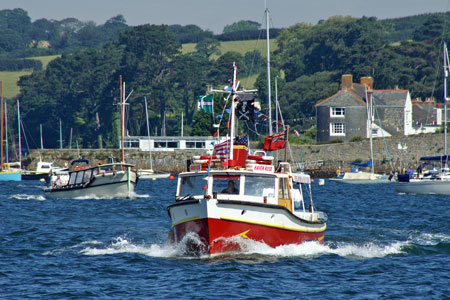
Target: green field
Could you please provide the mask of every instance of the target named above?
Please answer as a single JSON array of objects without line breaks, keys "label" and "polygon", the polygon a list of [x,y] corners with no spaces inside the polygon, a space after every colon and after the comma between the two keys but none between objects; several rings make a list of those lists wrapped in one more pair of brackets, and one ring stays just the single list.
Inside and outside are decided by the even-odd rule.
[{"label": "green field", "polygon": [[17,83],[19,80],[20,76],[28,75],[32,73],[28,71],[16,71],[12,72],[6,71],[0,71],[0,81],[3,81],[3,93],[4,97],[8,98],[12,98],[16,96],[19,92],[19,86],[18,88]]},{"label": "green field", "polygon": [[[266,55],[266,40],[247,40],[245,41],[229,41],[220,43],[220,48],[221,54],[223,54],[230,51],[234,51],[242,54],[243,56],[247,52],[255,50],[259,50],[264,58]],[[188,43],[182,45],[182,52],[185,53],[194,52],[196,43]],[[271,38],[270,43],[270,48],[271,52],[275,51],[277,48],[276,40]],[[214,55],[210,58],[215,59],[219,56]]]},{"label": "green field", "polygon": [[52,56],[47,56],[31,57],[28,59],[33,59],[41,61],[42,65],[43,65],[43,69],[47,69],[46,68],[49,62],[61,56],[62,55],[50,55]]},{"label": "green field", "polygon": [[[3,91],[4,97],[9,98],[13,98],[19,94],[19,88],[17,84],[21,76],[28,75],[32,73],[29,71],[0,71],[0,81],[3,81]],[[41,61],[44,69],[45,69],[50,61],[61,56],[59,55],[53,55],[51,56],[47,56],[33,57],[30,59],[35,59]]]}]

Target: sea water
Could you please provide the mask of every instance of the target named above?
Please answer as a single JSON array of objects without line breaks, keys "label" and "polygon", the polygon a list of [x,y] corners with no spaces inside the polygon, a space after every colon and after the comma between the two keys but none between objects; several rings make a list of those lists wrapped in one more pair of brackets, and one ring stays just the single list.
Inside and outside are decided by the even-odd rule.
[{"label": "sea water", "polygon": [[332,299],[450,299],[450,202],[448,196],[395,194],[393,184],[350,185],[326,180],[325,186],[313,182],[312,191],[316,207],[326,212],[329,216],[324,245],[313,242],[272,248],[260,242],[244,241],[245,252],[210,257],[185,254],[183,243],[172,245],[167,244],[167,235],[171,225],[166,207],[174,201],[176,181],[167,179],[140,181],[131,199],[98,199],[87,197],[79,199],[46,200],[40,181],[0,182],[0,299]]}]

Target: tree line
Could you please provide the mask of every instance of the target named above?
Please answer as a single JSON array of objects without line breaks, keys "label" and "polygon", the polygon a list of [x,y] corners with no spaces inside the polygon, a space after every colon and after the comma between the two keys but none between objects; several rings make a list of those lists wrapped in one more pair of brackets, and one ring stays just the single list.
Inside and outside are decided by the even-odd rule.
[{"label": "tree line", "polygon": [[[181,53],[181,44],[169,26],[144,25],[126,28],[117,39],[100,47],[81,50],[65,54],[49,63],[46,70],[22,77],[19,83],[21,90],[19,97],[22,102],[22,119],[32,136],[39,137],[39,126],[43,125],[45,147],[57,147],[59,135],[58,123],[62,121],[66,146],[69,132],[73,131],[73,140],[83,147],[114,147],[118,146],[119,126],[118,106],[119,92],[119,75],[123,76],[128,92],[132,92],[128,101],[126,126],[129,135],[147,135],[144,105],[144,96],[149,100],[151,131],[160,134],[164,126],[166,135],[179,135],[181,126],[181,114],[184,115],[185,135],[212,135],[215,130],[212,124],[220,121],[211,115],[197,110],[198,96],[204,94],[207,86],[224,87],[231,78],[233,61],[238,65],[240,78],[252,74],[259,74],[256,83],[263,112],[267,112],[267,95],[266,73],[260,52],[250,51],[244,55],[234,52],[223,53],[215,60],[210,59],[211,54],[217,53],[218,41],[214,39],[205,39],[197,43],[196,52],[185,54]],[[286,121],[293,129],[306,130],[310,128],[315,104],[339,91],[341,74],[352,74],[356,79],[363,76],[373,76],[376,89],[388,89],[398,87],[411,90],[412,97],[424,97],[435,96],[439,99],[443,92],[442,81],[435,78],[442,78],[442,42],[450,37],[443,26],[430,30],[430,24],[439,25],[442,15],[427,15],[428,21],[414,30],[413,35],[417,40],[408,40],[393,44],[386,36],[391,29],[375,18],[334,17],[315,25],[300,23],[281,31],[277,39],[278,48],[272,57],[272,95],[275,95],[274,82],[276,76],[278,83],[278,98]],[[256,124],[242,124],[242,130],[253,134],[264,133],[271,122],[266,119],[257,119]],[[217,104],[215,116],[222,113],[223,96],[216,95]],[[222,130],[226,131],[226,122],[221,122]]]}]

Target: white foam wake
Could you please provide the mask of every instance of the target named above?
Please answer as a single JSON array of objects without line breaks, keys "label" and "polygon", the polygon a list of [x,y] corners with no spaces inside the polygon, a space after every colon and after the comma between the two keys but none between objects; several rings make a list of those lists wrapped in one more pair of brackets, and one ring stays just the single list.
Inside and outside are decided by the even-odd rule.
[{"label": "white foam wake", "polygon": [[[385,245],[381,245],[371,242],[360,245],[349,242],[322,244],[313,241],[300,244],[296,244],[284,245],[273,248],[264,243],[246,239],[239,237],[233,237],[229,242],[238,243],[242,250],[235,253],[221,254],[217,256],[228,255],[260,255],[280,258],[285,257],[295,257],[312,258],[319,257],[323,255],[336,255],[348,258],[377,258],[406,253],[401,249],[411,242],[395,242]],[[83,244],[79,244],[78,247],[84,247],[78,252],[84,255],[110,255],[122,253],[135,253],[153,257],[182,257],[186,259],[195,258],[209,258],[209,256],[189,253],[187,244],[200,243],[200,239],[193,234],[185,237],[181,242],[174,244],[135,244],[129,241],[124,237],[119,237],[113,240],[110,244],[87,242]]]},{"label": "white foam wake", "polygon": [[47,199],[42,195],[38,195],[20,194],[17,194],[9,196],[10,199],[28,200],[37,200],[42,201]]}]

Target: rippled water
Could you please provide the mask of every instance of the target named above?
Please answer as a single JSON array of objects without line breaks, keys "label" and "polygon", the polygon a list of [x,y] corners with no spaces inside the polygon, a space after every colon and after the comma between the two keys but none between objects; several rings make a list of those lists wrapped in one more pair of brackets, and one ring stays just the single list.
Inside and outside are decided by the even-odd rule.
[{"label": "rippled water", "polygon": [[176,180],[140,181],[133,199],[80,199],[46,200],[39,182],[0,183],[0,298],[7,299],[256,299],[450,299],[450,202],[448,196],[395,194],[392,184],[352,185],[328,181],[322,186],[313,183],[313,195],[318,208],[327,212],[329,219],[324,245],[309,243],[271,248],[262,243],[245,241],[246,252],[209,258],[185,255],[182,243],[176,246],[167,245],[167,234],[171,224],[165,207],[173,201],[176,184]]}]

